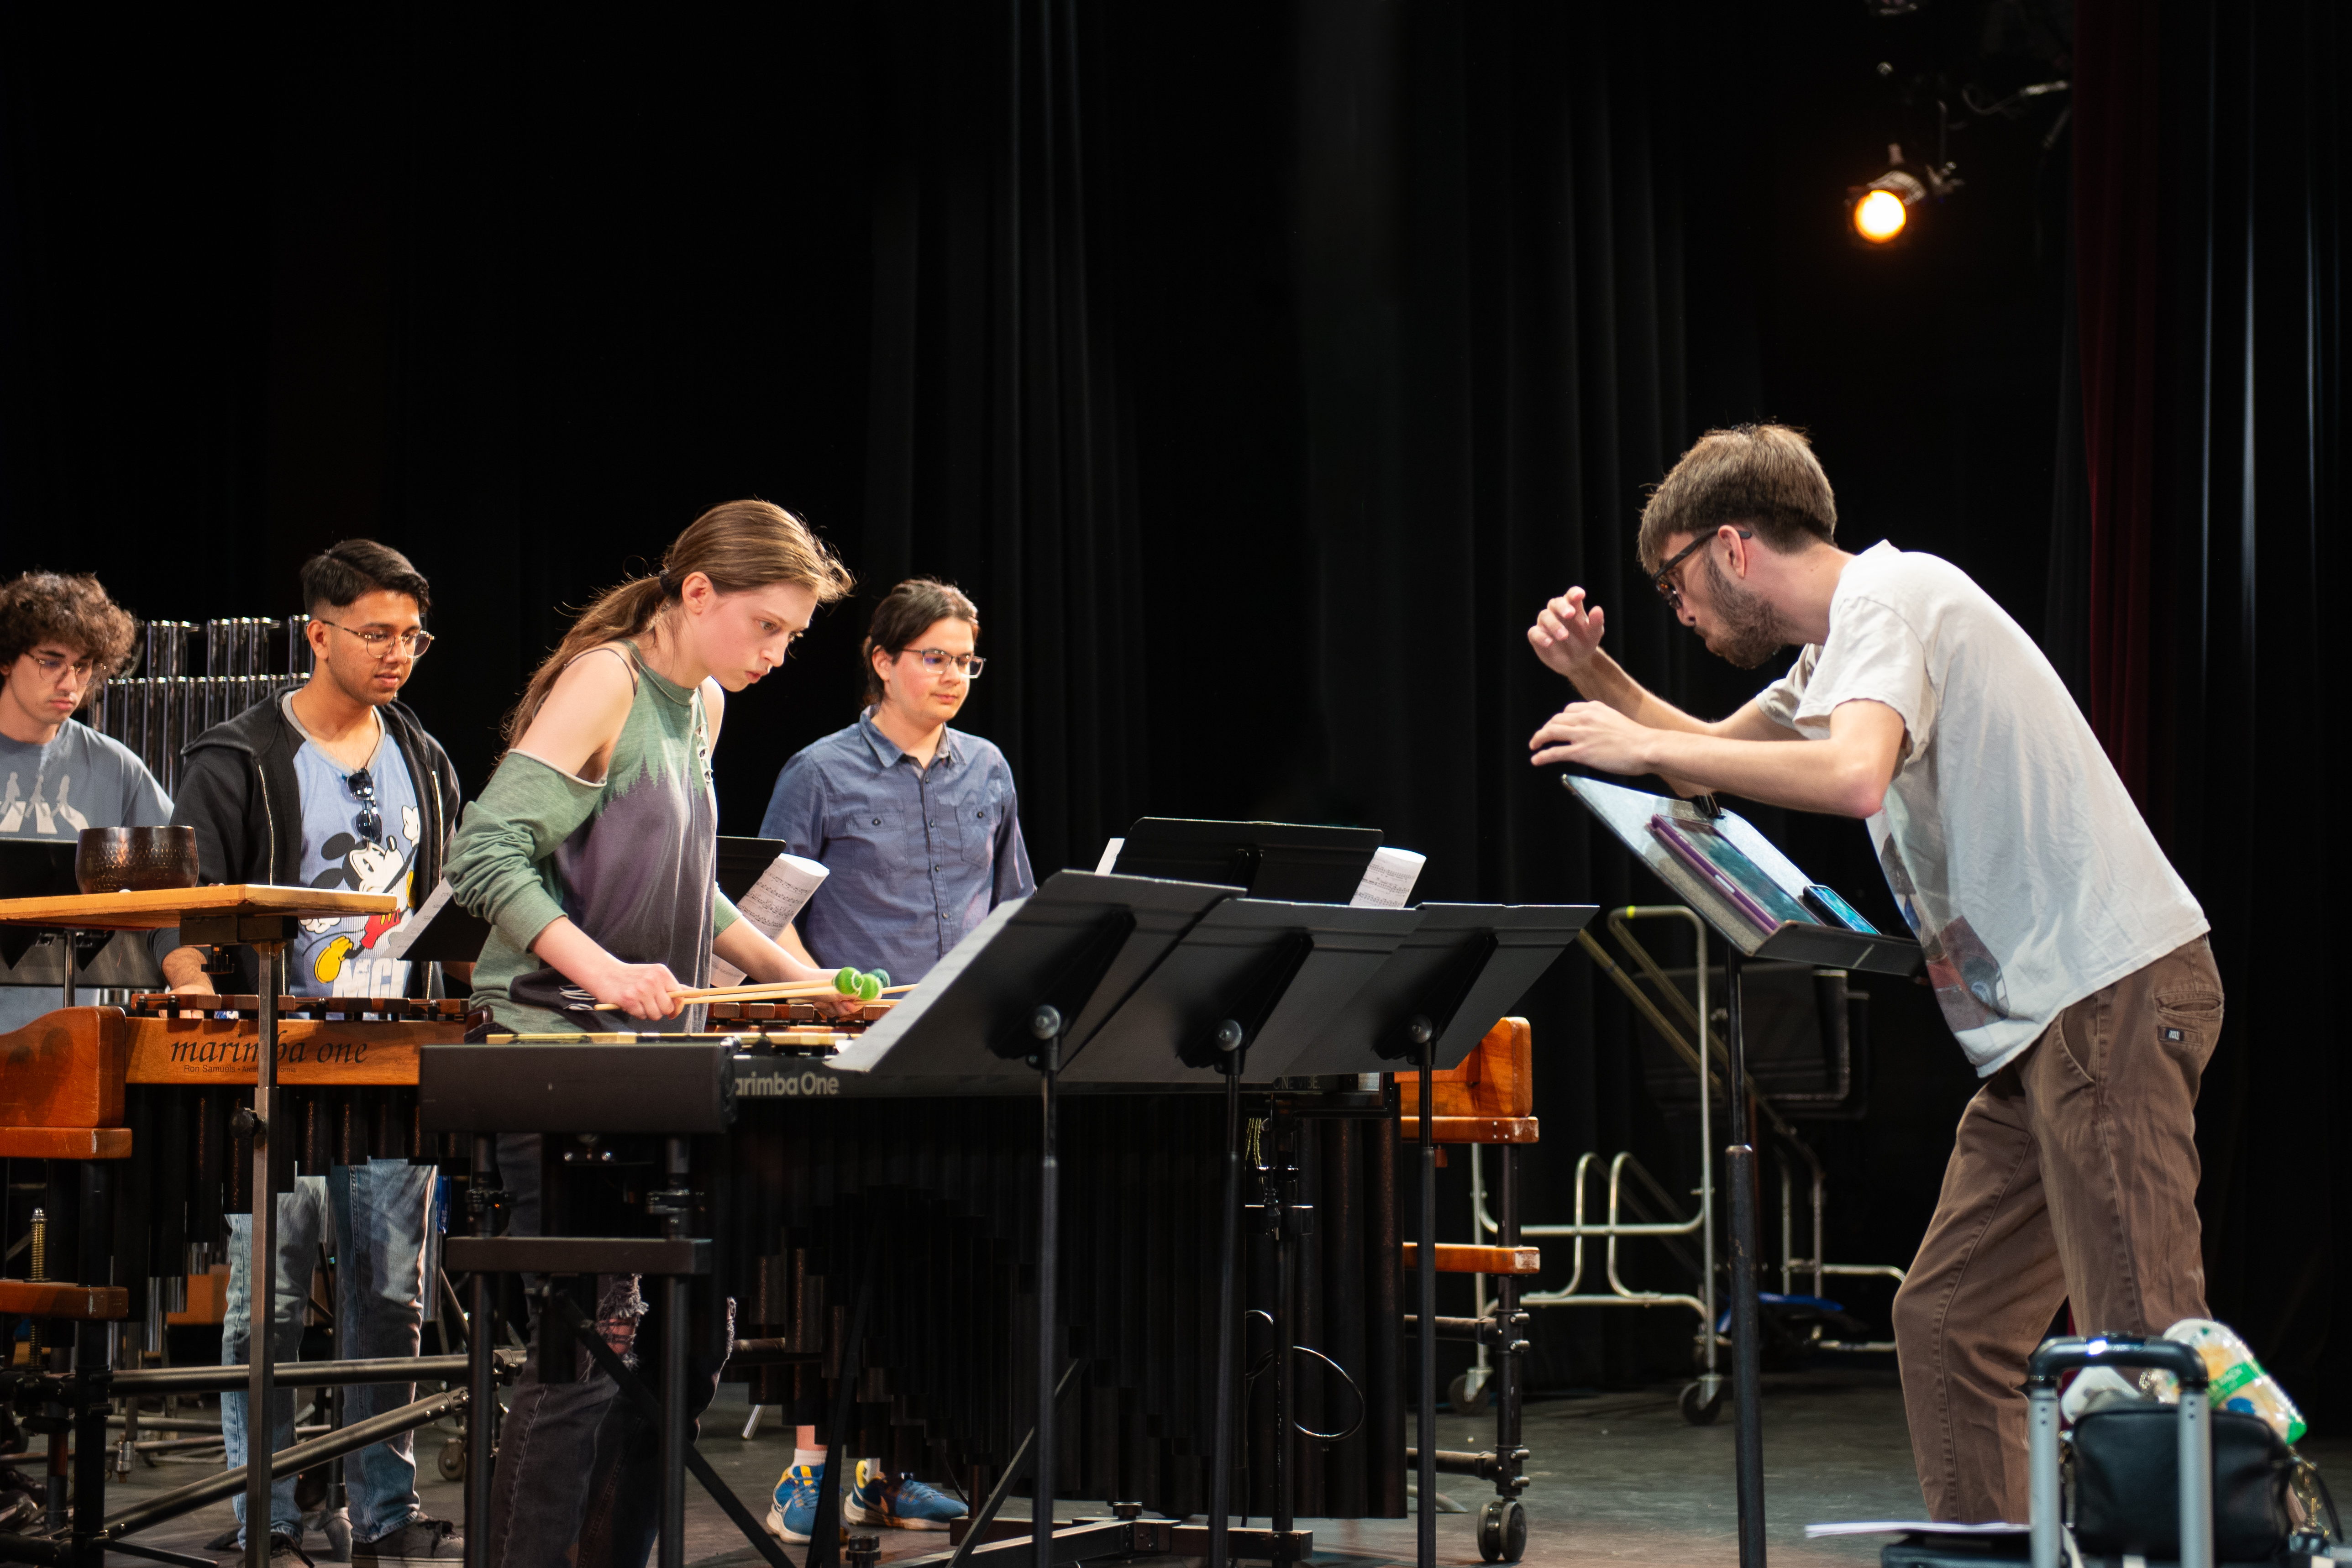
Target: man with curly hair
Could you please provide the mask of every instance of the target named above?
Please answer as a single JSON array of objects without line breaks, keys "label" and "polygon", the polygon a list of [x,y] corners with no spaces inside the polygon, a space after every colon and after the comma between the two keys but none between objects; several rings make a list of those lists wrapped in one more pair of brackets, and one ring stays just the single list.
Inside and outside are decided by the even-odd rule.
[{"label": "man with curly hair", "polygon": [[[0,840],[73,841],[84,828],[165,824],[173,804],[136,753],[73,716],[93,704],[105,681],[129,663],[137,624],[92,576],[33,571],[0,586]],[[0,986],[0,1030],[16,1028],[57,1005],[55,989],[45,986]]]}]

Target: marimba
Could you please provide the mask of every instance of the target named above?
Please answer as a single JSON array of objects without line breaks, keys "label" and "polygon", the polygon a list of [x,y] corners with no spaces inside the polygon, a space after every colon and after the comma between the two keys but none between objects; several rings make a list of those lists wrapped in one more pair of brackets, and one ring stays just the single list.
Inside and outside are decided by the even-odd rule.
[{"label": "marimba", "polygon": [[[0,1151],[116,1171],[77,1207],[86,1231],[55,1254],[79,1260],[75,1281],[0,1286],[0,1312],[55,1314],[70,1295],[96,1322],[141,1317],[150,1281],[177,1274],[189,1246],[216,1239],[226,1215],[251,1211],[256,1168],[249,1107],[267,1014],[275,1023],[275,1120],[288,1135],[263,1139],[273,1191],[290,1191],[294,1176],[373,1157],[439,1163],[460,1184],[471,1179],[463,1137],[420,1127],[417,1064],[425,1047],[463,1043],[523,1048],[574,1080],[596,1075],[599,1047],[625,1041],[725,1044],[732,1128],[697,1151],[693,1234],[714,1239],[718,1282],[738,1301],[737,1361],[751,1371],[753,1398],[814,1420],[840,1357],[856,1270],[873,1257],[872,1311],[845,1446],[916,1470],[948,1466],[973,1487],[1011,1460],[1030,1421],[1034,1372],[1035,1134],[1026,1093],[835,1071],[826,1057],[888,1012],[887,1002],[836,1019],[804,1003],[712,1003],[702,1037],[603,1033],[549,1040],[503,1034],[455,1001],[146,995],[121,1009],[63,1009],[0,1040]],[[1128,1498],[1177,1517],[1206,1508],[1213,1434],[1222,1098],[1213,1091],[1137,1095],[1072,1088],[1065,1110],[1065,1237],[1056,1309],[1065,1353],[1078,1364],[1055,1489],[1060,1495]],[[1250,1098],[1293,1194],[1321,1218],[1299,1260],[1295,1340],[1330,1359],[1297,1394],[1297,1421],[1338,1441],[1301,1445],[1293,1481],[1298,1511],[1318,1516],[1399,1517],[1404,1507],[1393,1137],[1381,1123],[1381,1101],[1349,1083],[1341,1091],[1302,1085]],[[1279,1440],[1268,1397],[1247,1406],[1241,1510],[1267,1515],[1275,1503],[1263,1460]],[[74,1535],[94,1546],[167,1517],[162,1498],[111,1520],[77,1507]],[[1245,1305],[1271,1300],[1276,1278],[1273,1240],[1256,1237],[1246,1258]],[[76,1481],[86,1497],[103,1497],[103,1401]],[[339,1432],[301,1446],[298,1469],[350,1448]],[[233,1474],[181,1490],[192,1508],[239,1488]],[[411,1406],[419,1425],[462,1404],[462,1387]],[[461,1376],[454,1355],[418,1363],[417,1380]],[[1247,1346],[1244,1373],[1272,1358],[1263,1331]],[[331,1381],[340,1363],[304,1366],[303,1381]],[[128,1393],[150,1374],[117,1374],[111,1389]],[[0,1558],[49,1545],[0,1542]],[[237,1368],[191,1375],[213,1386]]]}]

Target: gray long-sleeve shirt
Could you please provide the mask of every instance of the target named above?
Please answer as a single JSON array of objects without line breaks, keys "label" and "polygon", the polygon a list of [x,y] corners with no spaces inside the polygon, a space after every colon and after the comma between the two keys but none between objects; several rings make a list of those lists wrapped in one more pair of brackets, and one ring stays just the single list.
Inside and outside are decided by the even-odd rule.
[{"label": "gray long-sleeve shirt", "polygon": [[896,983],[917,981],[1000,902],[1034,893],[1035,883],[1021,832],[1013,779],[1003,752],[984,739],[947,728],[928,768],[889,741],[872,722],[869,711],[852,725],[799,751],[781,770],[763,821],[761,836],[783,840],[792,852],[826,864],[830,873],[800,918],[803,939],[820,965],[885,968]]}]

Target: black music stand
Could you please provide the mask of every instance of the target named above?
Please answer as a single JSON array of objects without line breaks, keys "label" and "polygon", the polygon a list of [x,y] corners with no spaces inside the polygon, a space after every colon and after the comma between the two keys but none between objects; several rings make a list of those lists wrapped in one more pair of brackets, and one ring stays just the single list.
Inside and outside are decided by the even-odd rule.
[{"label": "black music stand", "polygon": [[[1416,1338],[1420,1357],[1417,1421],[1417,1562],[1423,1568],[1435,1563],[1435,1142],[1433,1136],[1433,1075],[1437,1067],[1456,1067],[1598,913],[1594,905],[1528,906],[1425,904],[1416,909],[1421,921],[1374,977],[1285,1066],[1288,1075],[1394,1071],[1409,1061],[1418,1070],[1421,1162]],[[1503,1335],[1505,1393],[1508,1392],[1509,1339]],[[1276,1419],[1287,1437],[1289,1416],[1286,1408]],[[1276,1333],[1277,1366],[1287,1339]],[[1278,1397],[1287,1396],[1287,1375],[1278,1380]],[[1512,1463],[1498,1440],[1497,1462]],[[1507,1300],[1501,1319],[1508,1327]]]},{"label": "black music stand", "polygon": [[[1003,906],[941,963],[947,981],[935,991],[936,969],[900,1008],[835,1058],[835,1068],[937,1077],[996,1071],[972,1046],[1039,1074],[1044,1092],[1044,1155],[1041,1165],[1038,1403],[1031,1547],[1040,1566],[1116,1552],[1115,1526],[1098,1544],[1053,1531],[1053,1294],[1057,1257],[1055,1103],[1066,1051],[1073,1080],[1173,1085],[1224,1080],[1226,1106],[1225,1200],[1210,1542],[1212,1562],[1223,1563],[1226,1542],[1240,1158],[1238,1098],[1249,1052],[1262,1039],[1278,1058],[1296,1053],[1330,1009],[1344,1005],[1421,917],[1416,912],[1238,900],[1228,887],[1064,871],[1020,907]],[[977,1514],[957,1559],[1001,1552],[1015,1542],[974,1549],[993,1509]]]},{"label": "black music stand", "polygon": [[1383,837],[1378,830],[1319,825],[1145,817],[1131,825],[1112,867],[1121,874],[1236,885],[1254,898],[1345,904],[1351,901]]},{"label": "black music stand", "polygon": [[477,960],[489,933],[489,923],[456,903],[451,884],[444,878],[410,918],[384,939],[384,951],[394,958],[410,962],[469,963]]},{"label": "black music stand", "polygon": [[[75,1006],[77,979],[102,986],[160,985],[160,972],[139,938],[122,939],[121,933],[107,931],[43,931],[34,927],[0,926],[0,965],[15,970],[46,936],[57,936],[62,974],[61,1006]],[[79,847],[78,840],[0,840],[0,900],[44,897],[69,897],[80,893],[75,868]]]},{"label": "black music stand", "polygon": [[787,852],[790,847],[785,840],[721,835],[717,840],[716,881],[721,892],[731,901],[741,901],[778,855]]},{"label": "black music stand", "polygon": [[[1231,898],[1206,911],[1109,1019],[1071,1046],[1063,1077],[1069,1082],[1215,1085],[1273,1082],[1312,1040],[1328,1018],[1360,992],[1423,919],[1418,911]],[[1238,1047],[1220,1048],[1214,1032],[1228,1019],[1243,1020],[1248,1036]]]},{"label": "black music stand", "polygon": [[[1031,1544],[1039,1568],[1131,1549],[1132,1529],[1100,1526],[1101,1540],[1054,1537],[1055,1407],[1057,1370],[1054,1334],[1058,1244],[1057,1109],[1063,1055],[1078,1026],[1092,1032],[1159,969],[1203,915],[1235,894],[1234,887],[1066,871],[1053,876],[1032,897],[1002,904],[955,947],[893,1011],[833,1058],[835,1070],[967,1082],[1035,1074],[1041,1087],[1037,1380]],[[1003,1486],[978,1515],[956,1556],[1000,1555],[1016,1542],[978,1546]]]},{"label": "black music stand", "polygon": [[[1083,1044],[1071,1077],[1091,1081],[1176,1084],[1223,1081],[1226,1117],[1214,1448],[1207,1561],[1214,1568],[1225,1568],[1230,1542],[1230,1439],[1238,1292],[1241,1159],[1239,1092],[1244,1079],[1269,1082],[1309,1043],[1329,1016],[1349,1004],[1423,920],[1420,912],[1236,898],[1210,910],[1093,1038]],[[1277,1542],[1290,1534],[1286,1467],[1276,1489],[1283,1505],[1272,1522]]]},{"label": "black music stand", "polygon": [[[1918,972],[1925,960],[1918,944],[1907,936],[1862,933],[1813,921],[1783,920],[1768,932],[1711,882],[1664,846],[1651,828],[1654,817],[1712,827],[1792,898],[1811,881],[1748,822],[1712,805],[1658,796],[1571,772],[1561,783],[1726,942],[1727,1087],[1734,1131],[1726,1159],[1731,1185],[1733,1376],[1740,1568],[1764,1568],[1766,1554],[1761,1447],[1759,1312],[1756,1270],[1758,1173],[1747,1108],[1740,967],[1745,957],[1790,960],[1906,977]],[[1699,1043],[1704,1065],[1706,1030],[1701,1027]],[[1696,963],[1707,963],[1703,939]]]}]

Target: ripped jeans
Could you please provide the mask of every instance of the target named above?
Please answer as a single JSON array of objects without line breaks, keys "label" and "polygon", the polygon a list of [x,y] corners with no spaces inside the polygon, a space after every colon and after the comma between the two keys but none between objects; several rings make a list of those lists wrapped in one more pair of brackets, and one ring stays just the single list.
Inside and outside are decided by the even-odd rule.
[{"label": "ripped jeans", "polygon": [[[485,1562],[493,1568],[644,1568],[657,1538],[661,1479],[659,1429],[547,1312],[535,1322],[530,1355],[516,1385],[498,1447]],[[690,1442],[697,1419],[712,1399],[733,1340],[734,1302],[719,1297],[707,1277],[692,1281],[688,1324],[667,1323],[644,1301],[635,1275],[598,1278],[593,1329],[640,1376],[656,1397],[664,1335],[689,1333],[686,1390]],[[576,1539],[577,1559],[567,1557]]]}]

